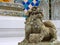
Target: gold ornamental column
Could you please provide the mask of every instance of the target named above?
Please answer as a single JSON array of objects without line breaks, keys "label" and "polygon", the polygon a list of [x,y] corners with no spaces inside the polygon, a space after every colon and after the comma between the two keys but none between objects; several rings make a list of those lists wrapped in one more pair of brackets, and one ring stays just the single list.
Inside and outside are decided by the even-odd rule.
[{"label": "gold ornamental column", "polygon": [[5,2],[14,3],[14,0],[0,0],[0,2]]}]

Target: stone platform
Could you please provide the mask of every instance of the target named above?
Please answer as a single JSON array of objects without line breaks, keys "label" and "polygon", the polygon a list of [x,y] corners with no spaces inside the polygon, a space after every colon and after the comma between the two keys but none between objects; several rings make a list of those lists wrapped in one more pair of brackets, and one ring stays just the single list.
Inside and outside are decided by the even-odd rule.
[{"label": "stone platform", "polygon": [[54,43],[50,42],[46,42],[34,43],[27,43],[23,42],[17,44],[19,45],[60,45],[60,42],[58,41]]}]

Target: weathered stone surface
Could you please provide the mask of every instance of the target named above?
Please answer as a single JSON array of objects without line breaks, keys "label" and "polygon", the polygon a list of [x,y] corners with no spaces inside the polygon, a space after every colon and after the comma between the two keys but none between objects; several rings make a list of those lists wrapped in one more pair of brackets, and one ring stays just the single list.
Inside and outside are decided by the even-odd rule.
[{"label": "weathered stone surface", "polygon": [[[56,36],[56,28],[55,25],[51,21],[46,21],[46,22],[44,22],[42,21],[43,13],[40,10],[38,10],[39,9],[39,7],[38,8],[37,7],[34,7],[31,10],[27,12],[27,16],[28,18],[26,19],[26,23],[25,24],[27,25],[25,26],[25,31],[26,32],[25,35],[27,40],[29,40],[28,42],[30,41],[30,42],[39,42],[39,41],[41,42],[41,41],[49,41],[49,42],[52,41],[52,42],[55,41],[57,39],[57,36]],[[34,33],[34,34],[40,34],[40,37],[36,35],[29,35]],[[32,39],[31,37],[33,37]],[[37,37],[39,38],[37,39]],[[52,33],[52,32],[54,32]],[[36,36],[36,37],[35,36]],[[37,40],[36,40],[37,39]],[[39,39],[39,40],[38,39]],[[37,41],[38,40],[38,41]]]},{"label": "weathered stone surface", "polygon": [[39,42],[40,40],[40,34],[30,34],[29,39],[30,44],[32,42]]},{"label": "weathered stone surface", "polygon": [[[56,30],[56,28],[54,24],[52,23],[50,22],[52,21],[48,21],[44,22],[42,20],[43,14],[39,9],[38,7],[34,7],[29,11],[28,11],[26,16],[27,16],[26,22],[25,25],[26,23],[25,28],[25,40],[20,43],[19,45],[50,45],[55,43],[51,43],[53,42],[57,39]],[[50,43],[47,43],[48,42]]]}]

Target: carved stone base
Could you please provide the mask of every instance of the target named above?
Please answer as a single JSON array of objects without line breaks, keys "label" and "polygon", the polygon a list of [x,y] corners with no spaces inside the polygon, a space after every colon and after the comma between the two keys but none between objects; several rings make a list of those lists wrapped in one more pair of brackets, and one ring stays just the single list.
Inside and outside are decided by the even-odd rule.
[{"label": "carved stone base", "polygon": [[24,41],[20,43],[17,44],[20,45],[60,45],[60,42],[58,41],[54,43],[50,42],[46,42],[34,43],[29,43]]}]

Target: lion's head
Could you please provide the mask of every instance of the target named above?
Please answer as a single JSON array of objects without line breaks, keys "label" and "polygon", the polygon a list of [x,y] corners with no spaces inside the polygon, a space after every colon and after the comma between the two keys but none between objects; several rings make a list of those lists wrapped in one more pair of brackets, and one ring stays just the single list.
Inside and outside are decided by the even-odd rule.
[{"label": "lion's head", "polygon": [[26,14],[28,17],[32,15],[32,16],[36,15],[38,18],[42,18],[43,17],[43,13],[42,13],[40,8],[38,7],[33,7],[29,10],[28,10]]}]

